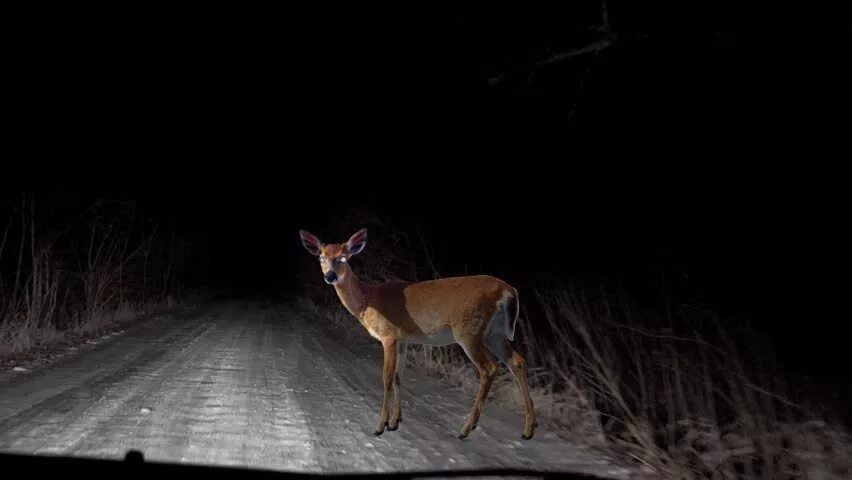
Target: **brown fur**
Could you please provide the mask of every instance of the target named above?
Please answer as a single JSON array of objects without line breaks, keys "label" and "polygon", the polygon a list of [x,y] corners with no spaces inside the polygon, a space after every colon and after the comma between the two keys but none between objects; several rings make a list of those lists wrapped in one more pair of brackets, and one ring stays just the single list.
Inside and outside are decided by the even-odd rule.
[{"label": "brown fur", "polygon": [[[515,321],[518,311],[518,294],[515,288],[500,279],[485,275],[455,277],[419,282],[394,282],[377,285],[367,285],[360,281],[349,266],[350,253],[347,244],[320,244],[319,255],[327,261],[321,263],[323,273],[334,270],[338,278],[334,287],[342,303],[383,346],[384,356],[383,378],[384,394],[380,418],[375,433],[380,434],[386,429],[395,430],[401,420],[399,401],[400,378],[397,368],[400,362],[400,346],[409,343],[429,343],[436,335],[450,338],[449,343],[459,343],[480,373],[480,388],[468,419],[459,437],[464,438],[476,427],[488,392],[500,366],[487,354],[485,332],[503,302],[511,323]],[[525,425],[523,438],[530,439],[534,435],[535,418],[526,380],[526,365],[524,359],[512,349],[507,339],[503,337],[494,355],[502,355],[517,381],[524,403]],[[393,414],[389,411],[391,388],[394,389]],[[346,257],[345,264],[336,260]],[[305,245],[310,249],[316,242]]]}]

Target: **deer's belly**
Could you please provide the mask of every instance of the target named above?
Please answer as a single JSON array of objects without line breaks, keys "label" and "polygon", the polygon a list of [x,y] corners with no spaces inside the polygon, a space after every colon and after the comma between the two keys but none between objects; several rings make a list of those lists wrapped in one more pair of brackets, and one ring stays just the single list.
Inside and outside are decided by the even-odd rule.
[{"label": "deer's belly", "polygon": [[442,346],[455,344],[456,340],[450,328],[448,327],[429,335],[421,335],[406,339],[407,342],[432,346]]}]

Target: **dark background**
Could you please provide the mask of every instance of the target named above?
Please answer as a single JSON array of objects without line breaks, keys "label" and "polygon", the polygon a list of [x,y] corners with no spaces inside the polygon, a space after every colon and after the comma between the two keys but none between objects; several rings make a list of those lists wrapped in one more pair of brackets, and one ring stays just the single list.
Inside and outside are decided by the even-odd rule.
[{"label": "dark background", "polygon": [[[304,227],[323,238],[328,218],[364,205],[386,218],[417,224],[438,259],[457,268],[514,278],[547,275],[616,285],[653,305],[665,285],[679,299],[698,299],[738,319],[747,318],[777,341],[790,366],[845,378],[841,320],[823,312],[831,283],[816,267],[832,267],[834,237],[823,233],[825,224],[837,225],[821,196],[827,192],[803,172],[786,166],[768,147],[778,108],[768,58],[751,42],[757,33],[741,8],[719,2],[673,6],[653,2],[609,2],[610,37],[594,29],[602,24],[600,2],[589,0],[567,8],[486,6],[397,8],[379,7],[129,7],[32,11],[18,16],[12,43],[14,95],[21,104],[12,131],[25,147],[18,166],[39,168],[14,177],[40,188],[58,186],[40,205],[69,212],[101,196],[130,199],[156,224],[176,228],[194,249],[190,283],[228,291],[279,294],[301,288],[293,272],[305,259],[296,231]],[[611,47],[533,70],[534,65],[552,53],[580,48],[607,37]]]}]

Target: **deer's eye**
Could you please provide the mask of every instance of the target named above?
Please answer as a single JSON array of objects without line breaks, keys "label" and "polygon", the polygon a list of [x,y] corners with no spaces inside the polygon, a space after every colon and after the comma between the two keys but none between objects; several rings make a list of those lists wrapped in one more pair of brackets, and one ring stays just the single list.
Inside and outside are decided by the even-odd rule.
[{"label": "deer's eye", "polygon": [[340,257],[339,260],[340,263],[346,263],[347,260],[346,257]]},{"label": "deer's eye", "polygon": [[324,257],[320,257],[319,260],[322,263],[326,263],[326,258]]}]

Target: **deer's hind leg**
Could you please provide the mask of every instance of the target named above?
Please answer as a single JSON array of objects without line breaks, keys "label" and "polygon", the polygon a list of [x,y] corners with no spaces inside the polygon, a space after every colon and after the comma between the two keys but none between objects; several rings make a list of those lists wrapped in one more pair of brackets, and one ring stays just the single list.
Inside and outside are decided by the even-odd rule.
[{"label": "deer's hind leg", "polygon": [[536,424],[535,415],[527,381],[526,363],[523,357],[516,351],[511,346],[507,338],[501,334],[486,338],[486,344],[489,350],[504,364],[509,368],[516,380],[523,402],[524,408],[525,424],[522,438],[527,440],[533,437]]},{"label": "deer's hind leg", "polygon": [[466,438],[473,429],[475,429],[481,414],[485,400],[498,371],[499,367],[497,363],[493,361],[487,353],[482,334],[466,336],[456,339],[479,372],[480,380],[480,386],[471,411],[467,421],[463,427],[459,436],[460,440]]}]

